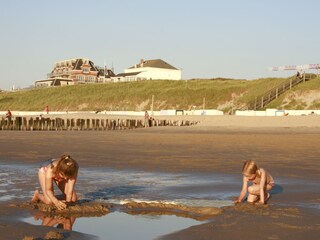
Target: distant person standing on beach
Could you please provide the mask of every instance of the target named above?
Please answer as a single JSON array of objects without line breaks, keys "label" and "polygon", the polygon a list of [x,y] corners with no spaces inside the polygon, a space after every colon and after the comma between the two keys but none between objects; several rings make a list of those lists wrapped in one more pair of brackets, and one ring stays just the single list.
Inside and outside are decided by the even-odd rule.
[{"label": "distant person standing on beach", "polygon": [[150,119],[148,111],[145,111],[144,120],[144,124],[145,128],[148,127],[149,127],[149,121]]},{"label": "distant person standing on beach", "polygon": [[12,114],[10,110],[8,110],[6,114],[6,117],[8,120],[7,126],[10,127],[11,125]]},{"label": "distant person standing on beach", "polygon": [[[262,168],[259,168],[255,162],[251,160],[249,160],[244,163],[242,171],[243,175],[243,183],[242,190],[239,197],[235,201],[235,203],[241,203],[245,197],[247,192],[249,193],[247,198],[247,202],[261,204],[265,204],[270,197],[269,191],[274,187],[275,183],[273,178],[267,171]],[[248,182],[252,182],[252,185],[248,186]]]},{"label": "distant person standing on beach", "polygon": [[8,118],[8,121],[11,121],[12,115],[11,111],[9,109],[6,114],[6,118]]},{"label": "distant person standing on beach", "polygon": [[46,113],[47,114],[49,114],[49,107],[47,105],[44,110]]}]

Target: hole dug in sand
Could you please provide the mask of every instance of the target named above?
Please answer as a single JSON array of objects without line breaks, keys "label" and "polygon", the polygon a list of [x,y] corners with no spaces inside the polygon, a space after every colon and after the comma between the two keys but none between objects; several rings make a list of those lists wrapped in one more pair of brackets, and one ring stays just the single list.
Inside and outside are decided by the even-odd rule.
[{"label": "hole dug in sand", "polygon": [[[40,203],[26,203],[19,205],[15,205],[15,207],[21,207],[33,211],[33,218],[28,221],[32,224],[39,221],[43,225],[60,228],[66,230],[74,230],[79,231],[76,225],[84,221],[86,222],[85,226],[92,224],[96,227],[102,225],[102,230],[88,232],[88,229],[82,229],[81,232],[88,234],[98,235],[102,236],[107,232],[111,231],[106,228],[117,229],[117,221],[122,217],[121,226],[126,222],[135,225],[135,227],[140,233],[141,222],[145,221],[143,225],[151,223],[157,225],[155,233],[151,226],[149,235],[153,237],[173,231],[194,225],[202,221],[208,220],[214,216],[223,213],[222,209],[215,207],[194,207],[164,202],[151,201],[149,202],[140,202],[130,201],[123,204],[106,204],[99,202],[78,201],[78,203],[70,205],[64,210],[58,210],[53,206]],[[25,238],[25,240],[33,239],[31,240],[50,239],[48,238]],[[144,220],[135,219],[133,222],[132,216],[136,216],[140,219],[139,214]],[[162,224],[171,225],[169,230],[163,230],[167,227]],[[139,239],[151,239],[147,236],[146,238]],[[163,218],[162,223],[158,221]],[[79,220],[75,221],[76,217]],[[159,223],[161,227],[159,230]]]}]

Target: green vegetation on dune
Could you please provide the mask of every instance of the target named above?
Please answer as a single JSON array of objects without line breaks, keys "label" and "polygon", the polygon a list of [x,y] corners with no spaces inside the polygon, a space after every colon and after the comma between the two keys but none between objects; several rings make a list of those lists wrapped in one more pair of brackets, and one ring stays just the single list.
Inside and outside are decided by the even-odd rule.
[{"label": "green vegetation on dune", "polygon": [[300,84],[288,91],[277,99],[273,101],[267,105],[268,108],[287,109],[298,110],[311,109],[315,110],[320,108],[320,78],[315,78],[302,84]]},{"label": "green vegetation on dune", "polygon": [[[202,109],[204,98],[205,100],[205,109],[218,109],[229,112],[233,104],[235,108],[241,108],[268,90],[277,86],[287,79],[284,78],[267,78],[250,81],[246,80],[220,79],[215,79],[179,81],[158,80],[116,83],[77,85],[18,91],[14,92],[0,93],[0,110],[4,111],[8,109],[24,111],[42,111],[47,104],[51,111],[104,110],[130,110],[143,111],[151,108],[152,96],[154,96],[154,110],[169,109],[192,109],[194,105],[198,109]],[[312,90],[320,89],[320,83],[319,78],[310,81],[304,84],[299,85],[288,92],[298,91],[305,92]],[[283,105],[283,101],[287,95],[287,93],[268,105],[271,107],[277,107]],[[319,106],[320,103],[316,101],[313,106]]]}]

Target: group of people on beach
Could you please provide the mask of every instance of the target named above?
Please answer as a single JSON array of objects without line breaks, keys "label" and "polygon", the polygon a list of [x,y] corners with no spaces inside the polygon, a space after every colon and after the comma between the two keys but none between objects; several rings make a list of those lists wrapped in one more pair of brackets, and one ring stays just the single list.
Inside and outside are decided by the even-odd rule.
[{"label": "group of people on beach", "polygon": [[[49,205],[54,204],[59,211],[67,208],[68,204],[77,201],[78,197],[75,191],[75,186],[77,179],[79,166],[75,160],[68,155],[62,155],[60,158],[47,160],[39,167],[38,173],[38,177],[42,192],[35,190],[32,200],[32,202],[41,202]],[[243,185],[239,196],[233,203],[240,203],[244,201],[246,197],[248,203],[265,204],[270,197],[269,191],[274,187],[275,183],[273,177],[265,169],[261,168],[252,160],[248,160],[243,165],[242,171],[243,177]],[[59,197],[54,194],[54,182],[61,192],[63,196]]]}]

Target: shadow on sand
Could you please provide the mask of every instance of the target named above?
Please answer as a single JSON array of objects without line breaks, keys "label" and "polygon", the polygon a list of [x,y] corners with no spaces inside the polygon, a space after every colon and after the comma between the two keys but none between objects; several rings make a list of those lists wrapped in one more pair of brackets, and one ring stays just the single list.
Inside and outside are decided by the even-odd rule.
[{"label": "shadow on sand", "polygon": [[284,189],[283,188],[283,187],[277,184],[275,184],[275,185],[271,191],[270,192],[271,195],[274,195],[282,193]]}]

